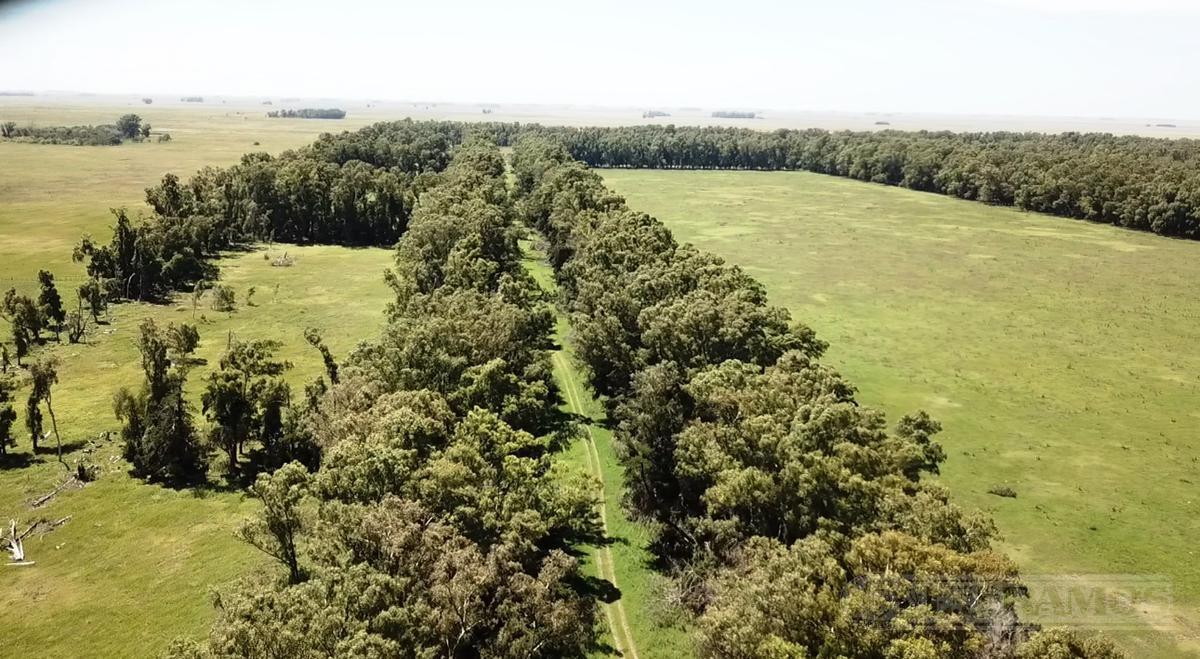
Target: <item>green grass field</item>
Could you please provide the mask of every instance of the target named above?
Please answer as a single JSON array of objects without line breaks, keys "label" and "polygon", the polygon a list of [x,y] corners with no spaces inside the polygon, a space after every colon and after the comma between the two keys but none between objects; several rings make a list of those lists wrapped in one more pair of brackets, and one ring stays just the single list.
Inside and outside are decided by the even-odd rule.
[{"label": "green grass field", "polygon": [[[213,613],[206,591],[244,574],[263,559],[233,537],[232,530],[257,504],[240,494],[221,491],[177,491],[144,484],[126,475],[118,441],[100,442],[89,456],[104,469],[101,479],[83,489],[63,492],[44,507],[31,510],[28,501],[53,489],[65,476],[52,453],[33,456],[21,426],[16,450],[0,469],[0,521],[72,518],[42,539],[26,540],[27,558],[37,562],[33,567],[0,567],[0,606],[6,611],[4,639],[8,647],[34,649],[42,656],[155,656],[173,636],[204,636]],[[118,428],[109,402],[120,385],[139,386],[142,375],[135,343],[140,319],[197,323],[203,340],[197,356],[215,365],[231,334],[240,339],[274,338],[285,343],[280,355],[296,364],[287,376],[297,397],[304,383],[323,371],[320,357],[303,341],[303,328],[318,327],[339,359],[360,340],[376,334],[390,292],[380,276],[392,259],[388,250],[275,245],[221,259],[222,280],[238,291],[238,310],[231,314],[213,312],[204,301],[194,319],[190,300],[163,305],[124,304],[113,307],[110,324],[99,327],[85,345],[48,345],[40,350],[63,358],[54,400],[65,445],[76,447]],[[328,123],[226,115],[217,108],[164,111],[136,108],[156,128],[172,132],[173,142],[100,147],[85,147],[0,143],[0,287],[34,292],[38,268],[54,271],[68,308],[74,308],[76,288],[85,272],[69,258],[72,246],[85,231],[107,240],[111,207],[142,208],[143,189],[171,170],[185,176],[201,166],[232,164],[247,150],[280,151],[310,142],[320,131],[336,129]],[[112,122],[119,108],[52,108],[31,109],[28,120],[48,124]],[[291,268],[273,268],[263,255],[285,251],[297,259]],[[210,365],[201,365],[191,372],[189,390],[197,399]],[[245,292],[255,286],[254,306],[245,305]],[[8,324],[0,320],[0,337],[9,340]],[[17,412],[23,416],[24,391],[19,392]]]},{"label": "green grass field", "polygon": [[128,143],[112,147],[83,147],[0,142],[0,286],[35,283],[38,268],[47,268],[61,276],[81,274],[83,269],[71,263],[71,249],[84,231],[107,238],[111,219],[110,208],[125,206],[132,211],[144,209],[144,189],[157,183],[167,171],[185,178],[206,165],[233,165],[245,152],[262,151],[276,153],[308,144],[322,132],[354,129],[379,118],[335,121],[266,118],[260,113],[209,106],[183,109],[136,105],[112,106],[13,105],[11,100],[0,103],[0,120],[14,120],[20,125],[73,125],[111,123],[123,113],[136,112],[152,125],[155,132],[168,131],[174,139],[166,143]]},{"label": "green grass field", "polygon": [[[740,265],[765,284],[773,302],[785,306],[832,344],[826,359],[859,386],[861,401],[885,409],[891,418],[924,407],[945,425],[940,439],[949,455],[942,476],[961,503],[993,514],[1004,537],[1003,549],[1018,560],[1039,595],[1036,575],[1146,575],[1167,578],[1170,592],[1138,608],[1111,632],[1136,656],[1179,656],[1200,653],[1200,298],[1200,244],[808,173],[604,171],[605,179],[636,208],[663,219],[681,242],[691,242]],[[1002,483],[1016,489],[1016,499],[993,497],[986,490]]]}]

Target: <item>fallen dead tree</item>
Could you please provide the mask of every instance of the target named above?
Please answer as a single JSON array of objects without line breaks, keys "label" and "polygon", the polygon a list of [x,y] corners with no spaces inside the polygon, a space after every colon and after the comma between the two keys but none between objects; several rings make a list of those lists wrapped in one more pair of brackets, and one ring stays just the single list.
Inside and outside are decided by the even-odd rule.
[{"label": "fallen dead tree", "polygon": [[30,503],[31,508],[38,508],[46,504],[62,491],[69,489],[78,489],[83,487],[84,483],[76,476],[71,476],[65,480],[50,492],[34,499]]},{"label": "fallen dead tree", "polygon": [[11,555],[9,566],[31,566],[36,562],[26,560],[23,544],[24,539],[35,533],[43,536],[69,521],[73,517],[69,515],[56,520],[51,520],[44,518],[39,519],[33,523],[21,533],[17,532],[18,525],[16,519],[10,519],[9,535],[3,541]]}]

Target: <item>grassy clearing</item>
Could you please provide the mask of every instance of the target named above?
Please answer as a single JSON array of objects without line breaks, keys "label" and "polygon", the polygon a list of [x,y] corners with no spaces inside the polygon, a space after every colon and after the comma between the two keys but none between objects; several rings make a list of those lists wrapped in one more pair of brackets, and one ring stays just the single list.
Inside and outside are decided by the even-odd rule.
[{"label": "grassy clearing", "polygon": [[[6,610],[6,636],[19,647],[38,648],[48,656],[154,655],[175,635],[203,636],[213,611],[205,594],[209,587],[226,583],[262,560],[258,555],[232,537],[233,527],[257,505],[237,491],[176,491],[146,484],[127,477],[118,441],[101,442],[90,458],[104,467],[102,479],[82,490],[65,492],[41,509],[30,510],[28,500],[52,490],[64,475],[52,452],[31,456],[28,438],[21,436],[15,454],[0,474],[0,519],[73,518],[42,541],[26,543],[27,554],[37,566],[0,570],[0,606]],[[191,372],[188,389],[197,406],[205,375],[216,365],[230,335],[242,340],[272,338],[284,342],[280,355],[296,365],[288,374],[295,396],[302,395],[303,384],[322,372],[321,358],[304,342],[303,327],[320,327],[336,356],[342,357],[362,338],[376,334],[389,292],[380,275],[391,259],[388,250],[274,246],[271,254],[287,249],[297,260],[291,268],[272,268],[259,251],[236,255],[222,262],[223,280],[238,291],[239,307],[233,314],[217,313],[202,305],[196,316],[203,341],[196,355],[207,362]],[[63,362],[54,399],[65,444],[78,448],[104,431],[119,429],[110,408],[111,395],[120,385],[138,386],[142,376],[135,343],[138,323],[147,316],[159,322],[194,322],[190,302],[166,305],[125,304],[114,308],[113,320],[87,345],[48,345],[44,350],[60,354]],[[256,287],[255,306],[245,306],[244,293],[252,285]],[[211,480],[223,483],[216,468]]]},{"label": "grassy clearing", "polygon": [[[64,475],[52,454],[32,455],[22,427],[15,452],[0,468],[0,520],[72,519],[43,539],[26,541],[27,556],[38,564],[24,568],[0,568],[0,605],[5,611],[5,637],[8,647],[34,649],[42,656],[155,656],[173,636],[203,636],[212,617],[207,588],[226,583],[263,561],[256,553],[233,538],[232,528],[257,505],[239,493],[220,490],[178,491],[143,484],[126,476],[117,440],[94,446],[90,458],[105,469],[101,479],[82,490],[64,492],[42,508],[30,510],[28,500],[51,491]],[[231,314],[213,312],[205,299],[195,316],[187,299],[164,305],[125,304],[113,308],[111,322],[93,334],[86,345],[48,345],[41,349],[63,358],[54,400],[65,444],[77,451],[106,431],[118,430],[110,405],[112,393],[121,385],[138,386],[142,377],[135,343],[139,321],[148,316],[160,322],[197,322],[203,339],[197,355],[209,363],[193,369],[188,388],[197,404],[203,378],[219,358],[231,334],[240,339],[273,338],[285,343],[280,355],[296,364],[288,378],[298,396],[304,383],[322,372],[320,357],[303,341],[304,327],[319,327],[338,358],[378,329],[389,293],[380,274],[390,262],[389,250],[275,245],[221,259],[222,281],[237,290],[238,310]],[[70,260],[71,247],[85,231],[107,240],[112,207],[141,208],[143,191],[169,170],[185,176],[201,166],[230,164],[251,150],[280,151],[310,142],[320,131],[355,127],[300,120],[271,120],[223,113],[222,109],[89,108],[31,107],[22,116],[5,107],[4,118],[46,124],[110,123],[124,110],[138,112],[158,129],[172,132],[173,142],[92,147],[0,143],[0,290],[13,286],[32,294],[39,268],[53,271],[69,310],[84,269]],[[262,255],[286,251],[297,259],[293,268],[273,268]],[[249,286],[257,287],[253,307],[244,302]],[[9,340],[9,327],[0,320],[0,337]]]},{"label": "grassy clearing", "polygon": [[[827,359],[860,387],[862,401],[886,410],[891,418],[922,407],[945,424],[941,440],[949,456],[942,477],[962,504],[992,513],[1005,537],[1004,549],[1021,563],[1037,595],[1048,595],[1036,575],[1144,575],[1165,577],[1170,590],[1120,619],[1124,629],[1107,630],[1136,656],[1200,655],[1200,410],[1200,296],[1200,245],[1134,232],[807,173],[605,171],[605,179],[635,207],[665,220],[679,239],[724,256],[763,281],[776,304],[784,305],[832,344]],[[1013,488],[1016,499],[987,493],[999,485]]]},{"label": "grassy clearing", "polygon": [[[620,591],[620,600],[606,614],[618,630],[616,642],[609,635],[608,644],[625,650],[624,656],[648,659],[673,659],[693,656],[691,640],[687,628],[677,621],[673,621],[660,602],[659,592],[666,579],[649,567],[652,556],[646,548],[650,539],[648,529],[626,517],[622,502],[624,492],[621,468],[613,448],[611,433],[600,424],[604,416],[603,406],[586,387],[584,376],[575,362],[569,346],[569,327],[565,315],[560,313],[557,319],[556,335],[561,347],[554,355],[555,376],[567,400],[563,408],[593,421],[585,429],[589,436],[572,443],[563,454],[563,460],[589,473],[599,474],[602,483],[607,534],[613,541],[606,552],[594,551],[589,554],[589,569],[606,578],[614,577]],[[554,290],[555,284],[549,266],[532,248],[524,262],[544,289]]]}]

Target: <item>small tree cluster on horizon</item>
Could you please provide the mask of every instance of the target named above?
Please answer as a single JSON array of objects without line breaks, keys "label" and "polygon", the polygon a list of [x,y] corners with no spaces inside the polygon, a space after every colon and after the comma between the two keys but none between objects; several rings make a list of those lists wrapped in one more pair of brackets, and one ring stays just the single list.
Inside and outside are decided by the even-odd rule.
[{"label": "small tree cluster on horizon", "polygon": [[267,113],[267,117],[276,118],[328,119],[342,119],[346,116],[346,112],[342,109],[332,108],[319,109],[315,108],[306,108],[297,110],[292,109],[274,110]]},{"label": "small tree cluster on horizon", "polygon": [[151,125],[142,121],[140,116],[132,113],[121,116],[114,124],[91,126],[60,126],[38,127],[32,126],[20,127],[13,121],[0,122],[0,138],[43,144],[61,144],[79,146],[109,146],[118,145],[127,140],[139,142],[148,139],[151,133]]}]

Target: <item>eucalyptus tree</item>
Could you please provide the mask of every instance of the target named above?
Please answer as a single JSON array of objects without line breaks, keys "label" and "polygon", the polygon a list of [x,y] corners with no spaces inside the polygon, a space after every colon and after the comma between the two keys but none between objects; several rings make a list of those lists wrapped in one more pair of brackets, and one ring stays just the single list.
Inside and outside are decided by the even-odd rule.
[{"label": "eucalyptus tree", "polygon": [[278,390],[277,379],[291,366],[291,362],[275,360],[275,353],[282,345],[278,341],[259,340],[247,342],[234,341],[221,358],[218,369],[210,373],[202,398],[203,411],[214,424],[210,437],[214,444],[221,447],[226,454],[228,474],[235,475],[239,470],[239,457],[248,439],[254,438],[263,439],[260,430],[263,415],[278,398],[273,392]]},{"label": "eucalyptus tree", "polygon": [[57,358],[52,356],[38,361],[30,365],[31,388],[27,408],[34,411],[38,410],[39,404],[44,403],[51,420],[52,428],[55,436],[58,460],[66,466],[62,456],[62,443],[53,406],[53,386],[58,383],[58,372],[59,362]]},{"label": "eucalyptus tree", "polygon": [[40,270],[38,276],[40,287],[38,306],[47,329],[55,333],[57,339],[59,339],[66,319],[66,314],[61,297],[55,285],[53,274],[45,270]]}]

